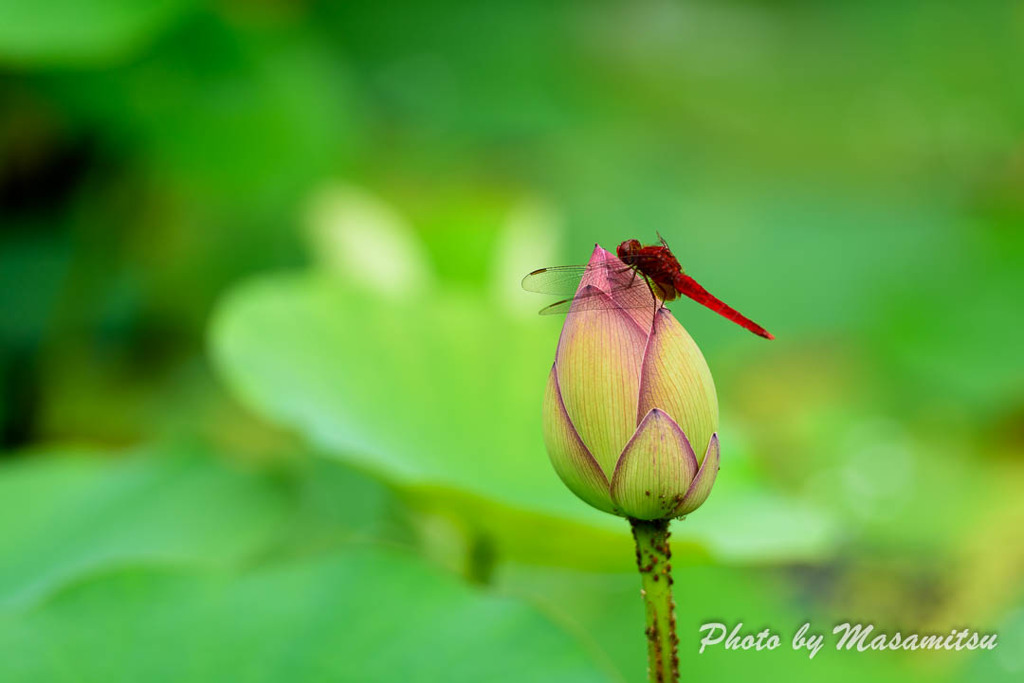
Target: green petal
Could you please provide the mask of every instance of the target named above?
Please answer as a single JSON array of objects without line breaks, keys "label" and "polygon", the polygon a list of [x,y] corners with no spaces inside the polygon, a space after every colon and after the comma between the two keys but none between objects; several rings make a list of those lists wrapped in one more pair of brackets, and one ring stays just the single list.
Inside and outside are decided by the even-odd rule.
[{"label": "green petal", "polygon": [[[612,472],[620,454],[636,428],[636,409],[640,380],[640,369],[647,336],[624,311],[608,303],[610,307],[570,311],[564,324],[556,355],[558,383],[567,414],[582,440],[606,474]],[[588,285],[580,289],[583,297],[604,296]]]},{"label": "green petal", "polygon": [[581,440],[568,417],[559,391],[556,370],[552,367],[544,400],[543,432],[545,444],[551,461],[558,476],[573,493],[592,506],[607,512],[613,512],[608,480],[598,464]]},{"label": "green petal", "polygon": [[720,465],[720,448],[717,434],[713,434],[709,442],[701,467],[691,484],[681,503],[675,512],[675,516],[685,515],[696,509],[704,503],[708,497],[717,475]]},{"label": "green petal", "polygon": [[[654,408],[662,409],[676,422],[686,435],[690,443],[699,446],[709,442],[711,435],[718,429],[718,408],[716,392],[709,368],[699,348],[687,332],[666,308],[661,308],[656,315],[653,331],[649,338],[642,368],[637,421]],[[699,462],[704,461],[702,449]]]},{"label": "green petal", "polygon": [[653,409],[644,417],[632,438],[625,448],[616,466],[611,485],[612,499],[623,514],[639,519],[648,520],[672,517],[698,470],[697,460],[684,433],[668,415],[661,410]]}]

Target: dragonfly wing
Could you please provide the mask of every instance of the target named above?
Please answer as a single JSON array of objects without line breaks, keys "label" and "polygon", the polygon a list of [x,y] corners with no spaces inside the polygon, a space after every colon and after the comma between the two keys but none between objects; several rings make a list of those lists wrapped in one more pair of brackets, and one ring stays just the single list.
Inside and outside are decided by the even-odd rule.
[{"label": "dragonfly wing", "polygon": [[540,315],[567,315],[571,309],[574,299],[566,299],[550,305],[538,311]]},{"label": "dragonfly wing", "polygon": [[610,309],[625,309],[641,326],[650,325],[647,314],[638,312],[643,309],[656,310],[660,303],[654,295],[649,281],[642,273],[643,262],[638,258],[629,266],[616,258],[612,257],[604,261],[583,266],[558,266],[536,270],[524,277],[522,285],[527,291],[561,296],[565,298],[541,310],[540,315],[565,315],[572,311]]},{"label": "dragonfly wing", "polygon": [[555,303],[541,310],[540,315],[564,315],[575,311],[619,309],[629,310],[640,309],[655,309],[659,303],[653,294],[645,277],[638,275],[620,281],[614,288],[607,291],[592,287],[586,287],[575,296]]},{"label": "dragonfly wing", "polygon": [[581,265],[573,266],[560,266],[538,269],[525,276],[522,281],[522,287],[527,291],[544,294],[567,296],[573,295],[577,290],[584,275],[588,270],[588,266]]},{"label": "dragonfly wing", "polygon": [[543,294],[558,295],[567,297],[575,294],[582,283],[596,286],[607,291],[614,289],[621,289],[632,286],[636,278],[636,267],[624,264],[616,258],[604,262],[586,265],[568,265],[543,268],[533,271],[524,277],[521,284],[526,291]]},{"label": "dragonfly wing", "polygon": [[565,299],[545,307],[540,311],[540,315],[566,315],[572,311],[595,310],[608,310],[620,308],[614,299],[607,293],[596,289],[590,288],[574,297]]}]

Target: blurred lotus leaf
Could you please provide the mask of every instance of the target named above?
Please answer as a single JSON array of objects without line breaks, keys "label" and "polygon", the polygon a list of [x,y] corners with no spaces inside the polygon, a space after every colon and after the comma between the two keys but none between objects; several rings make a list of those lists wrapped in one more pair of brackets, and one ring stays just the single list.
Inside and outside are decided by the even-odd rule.
[{"label": "blurred lotus leaf", "polygon": [[[414,291],[404,300],[386,300],[326,276],[309,274],[264,278],[234,292],[223,305],[212,326],[212,352],[225,379],[248,404],[270,418],[297,429],[320,448],[434,500],[450,498],[482,532],[496,536],[502,549],[528,561],[578,565],[577,555],[585,556],[588,564],[620,566],[631,557],[626,526],[579,503],[550,471],[541,437],[540,407],[558,327],[533,317],[514,316],[482,299],[442,290],[417,295]],[[676,541],[725,558],[748,560],[816,557],[829,551],[833,537],[829,522],[819,511],[766,490],[753,494],[748,477],[729,481],[735,453],[724,444],[718,493],[701,518],[678,526]],[[539,520],[546,524],[544,534],[536,532]]]},{"label": "blurred lotus leaf", "polygon": [[[359,682],[407,680],[490,681],[612,681],[576,640],[521,600],[484,594],[404,550],[378,548],[337,538],[330,548],[322,548],[324,526],[332,521],[331,507],[345,519],[332,520],[336,528],[371,521],[385,512],[371,482],[315,466],[308,475],[313,491],[270,472],[234,467],[191,449],[160,449],[115,461],[75,452],[5,465],[0,476],[0,553],[5,559],[0,572],[0,650],[18,655],[0,660],[0,680],[10,683],[36,681],[321,681],[326,679]],[[319,541],[310,542],[310,528],[320,526]],[[387,539],[380,530],[368,530],[370,538]]]}]

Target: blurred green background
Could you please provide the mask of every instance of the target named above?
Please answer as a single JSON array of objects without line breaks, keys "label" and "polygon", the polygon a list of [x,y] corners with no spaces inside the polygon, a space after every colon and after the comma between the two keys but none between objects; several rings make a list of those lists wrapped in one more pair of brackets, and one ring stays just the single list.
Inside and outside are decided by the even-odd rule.
[{"label": "blurred green background", "polygon": [[[668,1],[557,3],[518,0],[363,3],[166,0],[0,0],[0,681],[645,681],[642,611],[626,522],[589,510],[557,481],[540,442],[540,403],[560,324],[534,314],[546,301],[519,291],[519,278],[534,267],[586,261],[593,244],[664,235],[692,276],[778,336],[767,344],[687,300],[672,308],[703,349],[719,386],[723,467],[709,503],[673,531],[684,680],[1010,681],[1024,676],[1024,311],[1024,9],[1019,2]],[[849,619],[904,632],[998,631],[1000,647],[987,653],[792,653],[788,638],[808,619],[819,632]],[[698,625],[712,620],[779,631],[784,646],[773,653],[698,652]]]}]

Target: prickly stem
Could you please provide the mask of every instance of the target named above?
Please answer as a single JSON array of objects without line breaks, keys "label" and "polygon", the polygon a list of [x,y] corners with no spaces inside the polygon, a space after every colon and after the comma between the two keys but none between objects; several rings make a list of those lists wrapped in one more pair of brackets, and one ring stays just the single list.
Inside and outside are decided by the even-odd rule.
[{"label": "prickly stem", "polygon": [[646,521],[630,519],[636,546],[637,565],[641,576],[641,592],[646,608],[646,633],[648,644],[649,679],[651,683],[674,683],[679,680],[678,653],[678,642],[674,611],[675,607],[672,596],[671,555],[669,544],[669,520]]}]

